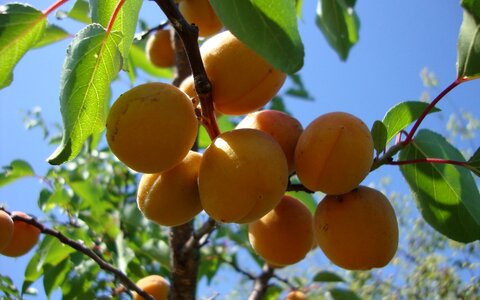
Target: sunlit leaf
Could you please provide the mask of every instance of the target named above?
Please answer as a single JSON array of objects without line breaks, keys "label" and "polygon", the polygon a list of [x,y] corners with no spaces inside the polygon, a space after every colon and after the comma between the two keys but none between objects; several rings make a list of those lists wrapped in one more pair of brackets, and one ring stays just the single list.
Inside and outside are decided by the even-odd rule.
[{"label": "sunlit leaf", "polygon": [[37,48],[43,47],[62,40],[67,38],[70,36],[69,33],[62,28],[56,25],[52,24],[48,24],[46,28],[45,32],[42,38],[36,43],[34,47]]},{"label": "sunlit leaf", "polygon": [[83,23],[88,24],[92,23],[92,20],[90,16],[90,9],[89,2],[86,0],[77,0],[74,5],[73,7],[67,14],[68,17],[75,20]]},{"label": "sunlit leaf", "polygon": [[313,196],[313,194],[301,191],[296,192],[294,191],[290,191],[285,194],[291,196],[299,200],[305,204],[312,214],[316,211],[317,204]]},{"label": "sunlit leaf", "polygon": [[320,282],[345,282],[345,281],[342,277],[337,274],[333,272],[327,271],[322,271],[320,272],[319,272],[314,276],[313,281]]},{"label": "sunlit leaf", "polygon": [[387,129],[383,122],[376,120],[373,125],[371,131],[373,139],[374,145],[375,150],[379,153],[383,152],[385,150],[387,141]]},{"label": "sunlit leaf", "polygon": [[463,20],[460,30],[458,41],[458,53],[457,74],[458,78],[468,77],[471,78],[480,76],[480,0],[463,0],[462,5],[464,9]]},{"label": "sunlit leaf", "polygon": [[35,175],[33,169],[29,163],[23,160],[13,160],[9,166],[3,166],[3,170],[0,174],[0,187],[4,186],[24,177],[33,176]]},{"label": "sunlit leaf", "polygon": [[[137,44],[133,44],[130,50],[129,56],[129,63],[135,67],[140,69],[148,74],[159,78],[170,79],[173,77],[173,71],[169,68],[160,68],[156,67],[147,59],[145,51],[142,46]],[[129,68],[129,73],[133,73],[135,70]]]}]

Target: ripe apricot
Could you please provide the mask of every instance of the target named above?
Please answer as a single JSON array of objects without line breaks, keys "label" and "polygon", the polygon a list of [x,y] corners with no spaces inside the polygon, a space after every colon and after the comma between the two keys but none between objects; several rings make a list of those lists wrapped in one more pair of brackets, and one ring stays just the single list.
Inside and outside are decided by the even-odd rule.
[{"label": "ripe apricot", "polygon": [[239,129],[226,132],[218,136],[204,152],[199,173],[199,188],[202,207],[215,220],[225,222],[247,223],[258,219],[276,206],[285,192],[288,181],[288,171],[286,159],[281,148],[274,139],[265,133],[254,129]]},{"label": "ripe apricot", "polygon": [[249,240],[255,252],[259,255],[266,261],[276,266],[283,266],[293,264],[303,259],[311,249],[314,238],[313,231],[313,216],[306,206],[298,200],[290,196],[285,195],[277,206],[260,219],[248,225],[249,236]]},{"label": "ripe apricot", "polygon": [[[17,220],[13,220],[13,234],[10,243],[4,248],[0,252],[0,254],[7,256],[14,257],[18,257],[23,255],[30,251],[36,244],[38,242],[41,231],[36,227],[27,223]],[[28,215],[22,212],[12,212],[12,215],[16,215],[20,216],[24,218],[30,218]]]},{"label": "ripe apricot", "polygon": [[199,37],[205,37],[209,36],[218,32],[223,28],[223,24],[215,13],[209,1],[210,0],[180,0],[178,6],[179,10],[187,21],[194,24],[199,28]]},{"label": "ripe apricot", "polygon": [[139,208],[145,216],[147,218],[161,225],[168,226],[175,226],[183,224],[189,221],[199,213],[202,209],[198,189],[197,179],[202,155],[196,152],[190,151],[183,161],[171,169],[161,173],[151,174],[144,174],[139,182],[137,201]]},{"label": "ripe apricot", "polygon": [[286,300],[307,300],[307,298],[303,292],[296,290],[290,292],[285,299]]},{"label": "ripe apricot", "polygon": [[309,124],[298,140],[295,152],[295,163],[297,174],[301,182],[310,190],[336,195],[346,193],[357,187],[368,174],[373,162],[373,139],[367,126],[358,118],[350,114],[342,112],[332,112],[319,117]]},{"label": "ripe apricot", "polygon": [[[149,275],[149,276],[142,278],[135,284],[139,287],[152,296],[156,300],[165,300],[168,298],[169,288],[170,288],[169,284],[162,276],[156,275]],[[133,296],[133,300],[140,300],[145,299],[134,291]]]},{"label": "ripe apricot", "polygon": [[249,114],[238,124],[236,128],[251,128],[260,130],[267,133],[277,141],[281,147],[287,159],[289,171],[290,175],[294,170],[294,157],[295,149],[298,139],[302,132],[303,128],[299,121],[293,117],[283,112],[274,110],[263,110],[255,112]]},{"label": "ripe apricot", "polygon": [[9,214],[2,210],[0,210],[0,251],[7,247],[10,243],[13,237],[14,223],[12,219]]},{"label": "ripe apricot", "polygon": [[[206,73],[212,85],[212,95],[215,109],[223,114],[240,115],[252,112],[266,104],[278,91],[283,84],[286,78],[286,74],[276,69],[244,44],[227,30],[212,37],[201,46],[202,59],[204,64]],[[193,86],[193,80],[188,78],[181,84],[180,89],[187,93],[191,97],[196,97]]]},{"label": "ripe apricot", "polygon": [[183,160],[194,143],[198,129],[198,124],[192,104],[187,95],[172,85],[163,83],[146,83],[133,88],[120,96],[113,105],[109,113],[106,126],[107,128],[106,137],[111,150],[122,162],[135,171],[146,173],[159,173],[175,166]]},{"label": "ripe apricot", "polygon": [[169,30],[162,29],[157,31],[153,34],[149,36],[146,45],[146,54],[149,61],[154,65],[161,68],[166,68],[171,67],[175,65],[175,53],[171,43],[170,34]]},{"label": "ripe apricot", "polygon": [[365,186],[361,186],[347,194],[335,196],[329,194],[318,204],[314,217],[314,230],[318,244],[327,257],[335,264],[343,268],[351,270],[366,270],[385,266],[393,257],[397,249],[398,243],[398,226],[394,210],[387,198],[379,191]]}]

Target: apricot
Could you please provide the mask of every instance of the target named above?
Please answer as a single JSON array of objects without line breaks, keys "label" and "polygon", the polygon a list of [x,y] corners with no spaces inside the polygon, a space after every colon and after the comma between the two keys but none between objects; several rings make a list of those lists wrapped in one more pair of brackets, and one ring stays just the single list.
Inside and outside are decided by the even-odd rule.
[{"label": "apricot", "polygon": [[285,299],[286,300],[306,300],[308,299],[303,292],[296,290],[290,292]]},{"label": "apricot", "polygon": [[[149,275],[149,276],[142,278],[135,284],[139,287],[152,296],[156,300],[165,300],[168,298],[169,288],[170,288],[169,284],[162,276],[156,275]],[[135,292],[133,292],[133,300],[140,300],[145,299],[139,295]]]},{"label": "apricot", "polygon": [[0,210],[0,251],[6,248],[10,243],[13,237],[14,223],[12,219],[9,214],[2,210]]},{"label": "apricot", "polygon": [[285,155],[276,141],[266,133],[253,129],[237,129],[220,134],[204,152],[199,173],[199,189],[202,208],[214,219],[221,222],[247,223],[259,219],[278,204],[286,190],[288,179],[288,170]]},{"label": "apricot", "polygon": [[294,158],[295,148],[299,137],[303,130],[301,123],[293,117],[283,112],[274,110],[263,110],[248,114],[235,128],[251,128],[260,130],[272,136],[280,145],[287,159],[289,174],[294,173]]},{"label": "apricot", "polygon": [[249,240],[256,253],[269,263],[278,266],[290,265],[302,260],[311,249],[314,238],[313,231],[313,216],[307,207],[300,201],[290,196],[285,195],[277,206],[260,219],[248,225],[249,236]]},{"label": "apricot", "polygon": [[153,34],[149,36],[146,45],[146,54],[149,61],[154,65],[161,68],[166,68],[171,67],[175,65],[175,53],[172,44],[169,30],[162,29],[157,31]]},{"label": "apricot", "polygon": [[202,155],[196,152],[190,151],[183,161],[171,169],[161,173],[151,174],[144,174],[139,182],[137,201],[139,209],[143,213],[145,217],[163,226],[175,226],[183,224],[194,218],[202,209],[200,202],[197,180]]},{"label": "apricot", "polygon": [[223,28],[223,24],[215,13],[209,1],[210,0],[180,0],[178,6],[179,10],[187,21],[194,24],[199,28],[199,37],[206,37],[214,34],[218,32]]},{"label": "apricot", "polygon": [[[36,244],[38,242],[41,231],[36,227],[32,225],[18,220],[13,220],[13,234],[11,238],[10,243],[0,251],[0,254],[11,257],[18,257],[23,255],[30,251]],[[16,215],[20,216],[24,218],[30,218],[28,215],[22,212],[12,212],[12,215]]]},{"label": "apricot", "polygon": [[[252,112],[265,105],[278,91],[283,84],[286,78],[286,74],[276,69],[244,44],[227,30],[212,37],[201,46],[202,59],[204,64],[206,73],[212,85],[212,95],[215,109],[223,114],[236,115],[240,115]],[[191,97],[196,97],[196,93],[191,93],[194,91],[193,80],[188,78],[181,84],[180,89],[187,93]]]},{"label": "apricot", "polygon": [[398,246],[398,224],[394,210],[388,199],[380,192],[372,188],[361,186],[347,194],[335,196],[331,195],[326,196],[318,205],[314,217],[314,232],[319,246],[327,257],[335,264],[345,269],[354,270],[366,270],[383,267],[393,258]]},{"label": "apricot", "polygon": [[106,125],[107,129],[106,138],[111,150],[119,160],[135,171],[146,173],[159,173],[173,167],[182,161],[188,153],[195,141],[198,129],[198,124],[192,104],[187,95],[172,85],[163,83],[146,83],[133,88],[120,96],[110,109]]},{"label": "apricot", "polygon": [[298,140],[295,152],[295,165],[298,177],[304,186],[313,191],[320,191],[326,194],[338,195],[346,193],[357,187],[368,174],[373,162],[373,139],[367,126],[358,118],[350,114],[342,112],[332,112],[319,117],[309,124]]}]

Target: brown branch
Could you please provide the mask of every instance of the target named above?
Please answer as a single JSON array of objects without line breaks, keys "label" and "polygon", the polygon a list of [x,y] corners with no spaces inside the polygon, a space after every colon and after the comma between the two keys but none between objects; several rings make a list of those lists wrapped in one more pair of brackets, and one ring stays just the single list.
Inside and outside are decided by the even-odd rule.
[{"label": "brown branch", "polygon": [[[215,229],[217,225],[216,221],[210,217],[209,217],[207,221],[206,222],[202,224],[202,226],[195,231],[193,233],[189,239],[186,243],[183,250],[184,253],[191,251],[192,248],[199,248],[203,246],[208,239],[208,237]],[[205,241],[201,242],[204,237],[206,237]]]},{"label": "brown branch", "polygon": [[279,281],[284,283],[289,286],[290,289],[295,290],[299,290],[299,287],[291,283],[288,279],[278,276],[277,274],[273,274],[272,277],[273,278]]},{"label": "brown branch", "polygon": [[89,257],[97,263],[101,269],[114,274],[128,289],[133,290],[146,299],[150,300],[154,300],[154,298],[140,288],[133,282],[122,272],[104,260],[92,250],[77,242],[67,237],[60,232],[56,230],[47,227],[42,224],[32,217],[27,218],[17,215],[13,215],[8,211],[3,208],[0,208],[11,216],[14,221],[20,221],[34,226],[40,230],[42,234],[50,235],[56,238],[64,244],[69,246],[82,253]]},{"label": "brown branch", "polygon": [[290,181],[287,187],[286,191],[301,192],[312,193],[312,194],[316,192],[314,191],[312,191],[304,186],[303,184],[297,183],[292,183]]},{"label": "brown branch", "polygon": [[135,40],[138,41],[140,41],[144,39],[154,32],[165,28],[169,23],[168,21],[165,21],[156,26],[143,31],[139,33],[135,36]]},{"label": "brown branch", "polygon": [[270,266],[267,264],[265,264],[262,269],[262,273],[258,276],[256,277],[253,290],[249,296],[248,300],[259,300],[263,299],[267,291],[269,286],[268,284],[269,280],[273,277],[274,273],[274,269]]}]

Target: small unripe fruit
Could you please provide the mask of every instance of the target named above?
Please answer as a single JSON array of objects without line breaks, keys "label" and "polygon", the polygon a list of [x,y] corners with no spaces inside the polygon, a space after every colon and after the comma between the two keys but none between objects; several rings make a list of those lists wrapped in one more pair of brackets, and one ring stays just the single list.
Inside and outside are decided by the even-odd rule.
[{"label": "small unripe fruit", "polygon": [[154,65],[161,68],[166,68],[171,67],[175,65],[175,53],[171,43],[170,34],[169,30],[162,30],[157,31],[153,34],[149,36],[146,45],[146,54],[149,61]]},{"label": "small unripe fruit", "polygon": [[106,137],[111,150],[122,162],[135,171],[146,173],[160,173],[173,167],[183,160],[194,143],[198,129],[198,124],[192,104],[187,95],[173,85],[162,83],[148,83],[137,86],[121,95],[113,105],[108,116]]},{"label": "small unripe fruit", "polygon": [[[10,242],[0,253],[6,256],[14,257],[18,257],[23,255],[29,252],[36,244],[38,242],[41,231],[36,227],[27,223],[17,220],[13,220],[13,234]],[[16,215],[20,216],[24,218],[30,218],[28,215],[22,212],[13,212],[12,215]]]},{"label": "small unripe fruit", "polygon": [[282,200],[274,209],[258,220],[249,224],[248,228],[249,234],[249,240],[255,252],[271,265],[278,266],[290,265],[302,260],[311,249],[314,237],[313,232],[313,216],[306,206],[298,200],[290,196],[283,196]]},{"label": "small unripe fruit", "polygon": [[171,169],[161,173],[151,174],[144,174],[139,182],[137,201],[139,208],[145,216],[147,218],[163,226],[175,226],[183,224],[191,220],[202,210],[197,183],[198,173],[202,155],[196,152],[190,151],[183,161]]},{"label": "small unripe fruit", "polygon": [[218,32],[222,29],[223,25],[222,23],[215,13],[209,1],[210,0],[180,0],[178,6],[179,10],[187,21],[194,24],[199,28],[199,37],[205,37],[209,36]]},{"label": "small unripe fruit", "polygon": [[281,148],[275,140],[265,133],[254,129],[239,129],[223,133],[217,137],[209,147],[205,150],[199,172],[199,188],[202,207],[213,219],[222,222],[248,223],[258,219],[276,206],[285,192],[288,181],[288,172],[286,159]]},{"label": "small unripe fruit", "polygon": [[0,210],[0,251],[1,251],[7,247],[10,243],[13,237],[14,223],[12,219],[9,214],[8,214],[4,211]]},{"label": "small unripe fruit", "polygon": [[373,139],[367,126],[358,118],[350,114],[342,112],[332,112],[319,117],[307,126],[297,142],[295,153],[295,164],[298,177],[304,186],[313,191],[320,191],[326,194],[338,195],[346,193],[357,187],[368,174],[373,162]]},{"label": "small unripe fruit", "polygon": [[[139,280],[136,284],[139,287],[152,296],[156,300],[167,300],[170,286],[166,280],[162,276],[156,275],[150,275]],[[134,292],[133,295],[133,300],[143,300],[143,297]]]},{"label": "small unripe fruit", "polygon": [[296,290],[298,291],[291,291],[287,296],[285,299],[286,300],[306,300],[308,299],[303,292]]},{"label": "small unripe fruit", "polygon": [[314,218],[314,225],[315,235],[320,248],[333,263],[343,268],[351,270],[366,270],[383,267],[393,258],[398,246],[398,225],[394,210],[387,198],[379,191],[365,186],[361,186],[347,194],[335,196],[329,195],[322,200],[317,207]]}]

